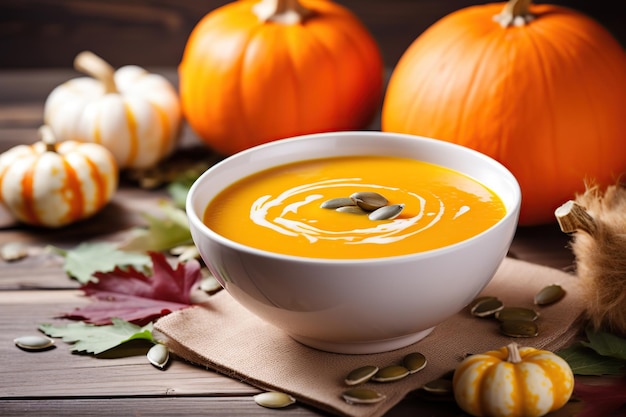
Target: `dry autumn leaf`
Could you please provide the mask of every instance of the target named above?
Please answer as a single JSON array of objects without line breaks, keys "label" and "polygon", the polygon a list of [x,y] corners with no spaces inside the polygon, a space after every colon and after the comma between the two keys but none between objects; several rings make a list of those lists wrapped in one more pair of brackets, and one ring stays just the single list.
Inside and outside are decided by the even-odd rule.
[{"label": "dry autumn leaf", "polygon": [[93,302],[64,315],[63,317],[79,320],[98,325],[111,324],[111,318],[119,318],[135,324],[142,325],[171,312],[185,308],[192,304],[191,299],[191,293],[198,285],[201,279],[200,265],[196,260],[191,260],[185,263],[179,263],[175,269],[169,264],[164,254],[152,252],[150,256],[153,264],[153,272],[150,277],[132,268],[124,270],[117,268],[111,272],[98,272],[94,274],[99,282],[89,282],[81,287],[84,293],[93,298]]}]

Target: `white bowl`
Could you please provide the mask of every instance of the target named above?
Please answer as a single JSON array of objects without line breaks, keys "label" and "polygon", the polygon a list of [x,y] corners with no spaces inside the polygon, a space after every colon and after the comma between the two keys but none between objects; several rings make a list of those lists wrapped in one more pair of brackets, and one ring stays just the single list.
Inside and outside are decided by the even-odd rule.
[{"label": "white bowl", "polygon": [[[250,311],[288,333],[292,338],[308,346],[331,352],[355,354],[376,353],[400,348],[416,342],[429,334],[435,326],[463,309],[489,283],[508,250],[517,226],[521,197],[519,185],[514,177],[504,166],[483,154],[461,146],[442,141],[409,135],[380,132],[335,132],[309,135],[276,141],[249,149],[229,157],[210,168],[194,183],[189,192],[186,205],[193,239],[204,261],[229,294]],[[487,186],[503,200],[508,213],[499,222],[484,232],[462,242],[434,250],[402,256],[360,260],[338,260],[307,258],[283,255],[248,247],[225,238],[208,228],[202,221],[205,208],[218,193],[239,179],[269,168],[302,160],[339,156],[371,154],[412,158],[448,167],[472,177]]]}]

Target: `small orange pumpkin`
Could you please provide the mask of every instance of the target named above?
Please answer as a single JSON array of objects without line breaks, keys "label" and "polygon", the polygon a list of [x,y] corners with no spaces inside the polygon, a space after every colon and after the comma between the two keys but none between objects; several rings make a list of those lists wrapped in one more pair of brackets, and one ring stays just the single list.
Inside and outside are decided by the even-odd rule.
[{"label": "small orange pumpkin", "polygon": [[512,0],[508,3],[494,3],[464,8],[444,17],[419,36],[406,51],[391,76],[382,109],[382,130],[414,134],[455,142],[473,148],[497,159],[511,170],[520,183],[523,197],[519,224],[526,225],[554,222],[554,210],[577,193],[584,191],[587,179],[601,186],[613,184],[626,169],[626,116],[626,54],[617,41],[598,23],[575,10],[548,4],[532,5],[530,0]]},{"label": "small orange pumpkin", "polygon": [[31,145],[18,145],[0,155],[0,202],[19,220],[27,224],[54,228],[64,226],[93,215],[100,210],[111,200],[118,185],[118,168],[113,155],[108,149],[99,144],[70,141],[57,142],[49,126],[44,125],[40,128],[41,140]]},{"label": "small orange pumpkin", "polygon": [[380,105],[383,88],[383,64],[378,45],[360,21],[347,9],[330,1],[320,0],[243,0],[230,3],[207,14],[197,25],[189,37],[179,69],[179,88],[183,113],[190,126],[210,147],[223,154],[230,154],[268,141],[306,133],[365,128]]}]

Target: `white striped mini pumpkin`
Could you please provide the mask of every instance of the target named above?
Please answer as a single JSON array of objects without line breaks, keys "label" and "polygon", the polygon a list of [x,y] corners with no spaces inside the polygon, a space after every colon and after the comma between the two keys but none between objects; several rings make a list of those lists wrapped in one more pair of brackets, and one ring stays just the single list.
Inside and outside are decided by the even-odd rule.
[{"label": "white striped mini pumpkin", "polygon": [[50,128],[44,125],[40,130],[43,140],[30,145],[18,145],[0,155],[0,200],[18,220],[31,225],[54,228],[64,226],[95,214],[111,200],[118,185],[118,168],[111,152],[101,145],[74,141],[55,142]]},{"label": "white striped mini pumpkin", "polygon": [[182,116],[178,95],[173,85],[163,76],[149,72],[139,66],[129,65],[115,70],[106,62],[91,52],[86,51],[77,55],[74,64],[75,68],[91,76],[71,79],[55,87],[47,98],[44,107],[44,122],[52,128],[59,141],[74,140],[101,144],[112,152],[120,169],[127,168],[150,168],[170,154],[174,149],[180,135]]},{"label": "white striped mini pumpkin", "polygon": [[529,347],[519,347],[514,342],[504,347],[481,354],[469,355],[456,368],[453,379],[453,389],[456,402],[463,410],[473,416],[482,417],[541,417],[564,406],[571,397],[574,386],[574,375],[568,363],[553,352]]}]

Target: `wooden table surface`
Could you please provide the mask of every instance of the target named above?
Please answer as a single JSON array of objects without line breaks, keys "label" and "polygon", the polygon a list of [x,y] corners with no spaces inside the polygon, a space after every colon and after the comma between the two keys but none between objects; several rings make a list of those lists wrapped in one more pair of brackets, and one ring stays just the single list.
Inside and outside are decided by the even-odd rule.
[{"label": "wooden table surface", "polygon": [[[84,241],[116,240],[125,230],[142,222],[141,212],[154,210],[157,201],[167,194],[162,190],[143,190],[130,183],[124,183],[106,208],[92,219],[58,230],[42,230],[13,223],[1,214],[0,243],[23,242],[28,245],[31,256],[16,262],[0,261],[0,415],[85,416],[124,415],[246,415],[319,416],[324,414],[314,409],[298,404],[285,410],[273,411],[259,407],[251,399],[259,390],[240,381],[176,360],[163,372],[146,363],[144,346],[135,346],[138,355],[114,358],[72,354],[68,346],[59,340],[55,349],[33,353],[20,350],[13,343],[14,338],[24,335],[37,334],[37,325],[51,321],[58,314],[88,302],[77,289],[78,284],[63,272],[61,260],[44,250],[47,244],[70,248]],[[0,153],[19,143],[30,143],[37,140],[36,130],[41,125],[44,99],[54,86],[76,75],[71,70],[47,70],[0,71]],[[509,256],[570,271],[573,266],[573,257],[567,246],[569,238],[561,232],[555,223],[546,226],[519,228]],[[463,415],[453,403],[432,403],[408,397],[389,412],[387,416],[456,416]],[[187,128],[181,146],[183,155],[188,148],[199,158],[211,158],[210,154]],[[554,415],[565,416],[574,415],[581,403],[571,403]],[[174,82],[175,76],[173,69],[151,69],[167,76]]]}]

